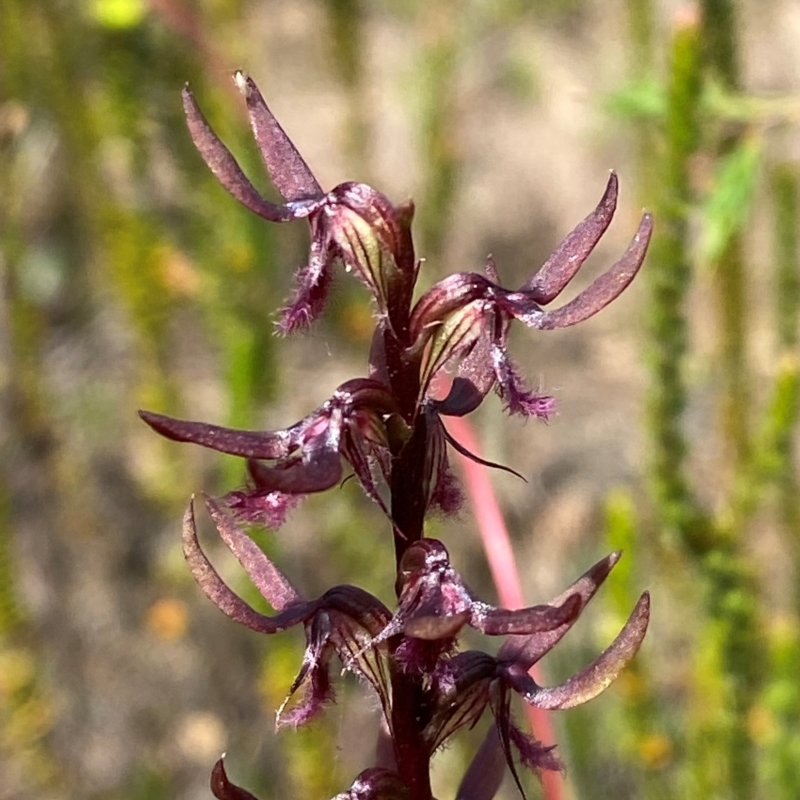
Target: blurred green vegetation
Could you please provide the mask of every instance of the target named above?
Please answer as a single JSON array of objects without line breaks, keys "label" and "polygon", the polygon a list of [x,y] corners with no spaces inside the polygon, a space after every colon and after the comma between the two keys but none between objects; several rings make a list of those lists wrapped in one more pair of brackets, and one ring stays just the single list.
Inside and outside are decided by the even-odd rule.
[{"label": "blurred green vegetation", "polygon": [[[798,482],[800,271],[799,68],[766,20],[750,32],[749,52],[769,79],[744,60],[743,21],[762,9],[758,0],[708,0],[675,8],[647,0],[604,6],[584,0],[538,2],[307,0],[292,4],[239,0],[5,0],[0,6],[0,405],[3,450],[0,503],[0,798],[113,798],[117,800],[205,797],[209,768],[227,746],[234,779],[264,797],[329,798],[369,763],[372,746],[356,686],[348,685],[324,726],[272,738],[272,719],[299,662],[298,639],[256,642],[208,609],[182,567],[177,536],[181,510],[192,490],[225,491],[243,481],[241,463],[160,441],[137,423],[136,407],[245,427],[292,423],[364,366],[371,319],[360,288],[343,282],[325,322],[304,340],[276,341],[271,323],[307,245],[302,227],[271,228],[244,211],[215,184],[185,135],[179,89],[188,79],[210,121],[257,184],[267,189],[229,73],[241,65],[253,73],[322,180],[370,179],[399,201],[411,192],[417,202],[417,240],[434,273],[480,267],[461,258],[490,243],[524,267],[559,240],[563,203],[574,222],[587,210],[572,203],[586,183],[598,186],[612,156],[625,188],[656,213],[657,234],[640,280],[647,298],[637,319],[630,304],[619,326],[647,363],[640,428],[625,422],[640,451],[620,476],[599,471],[581,479],[612,488],[580,542],[560,542],[558,528],[538,531],[567,582],[590,563],[599,544],[627,552],[596,603],[595,630],[579,629],[552,665],[553,672],[592,657],[612,638],[644,587],[653,589],[654,621],[644,651],[609,696],[560,717],[562,749],[574,798],[796,798],[800,793],[800,496]],[[342,489],[310,500],[279,534],[259,534],[259,541],[311,595],[333,583],[361,583],[390,601],[392,566],[385,523],[349,481]],[[435,523],[462,565],[483,576],[466,512],[460,524]],[[575,452],[593,447],[567,421],[544,429],[527,428],[520,442],[574,436]],[[569,165],[530,196],[521,187],[545,161]],[[449,784],[469,746],[443,753],[442,781]],[[614,358],[607,385],[632,385],[625,359]],[[795,4],[773,0],[774,19],[799,20]],[[560,370],[594,371],[566,347]],[[553,368],[538,356],[519,359],[534,372]],[[528,149],[519,163],[503,159],[505,148]],[[474,177],[506,169],[487,189]],[[526,444],[503,454],[512,466]],[[585,398],[586,418],[603,399]],[[589,468],[576,464],[565,481]]]}]

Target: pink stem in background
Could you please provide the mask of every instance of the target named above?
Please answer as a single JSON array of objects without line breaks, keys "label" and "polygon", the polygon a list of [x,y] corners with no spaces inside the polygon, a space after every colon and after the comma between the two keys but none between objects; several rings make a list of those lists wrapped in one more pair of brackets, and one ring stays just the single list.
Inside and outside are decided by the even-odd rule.
[{"label": "pink stem in background", "polygon": [[[525,607],[521,584],[508,532],[497,499],[486,472],[486,468],[459,454],[458,458],[463,474],[465,488],[475,516],[485,552],[501,606],[511,610]],[[463,417],[443,417],[450,434],[469,451],[480,457],[480,447],[471,424]],[[555,744],[555,735],[548,712],[525,704],[525,708],[532,733],[537,739],[545,744]],[[545,770],[542,775],[542,786],[545,800],[565,800],[565,784],[562,774]],[[541,682],[539,669],[535,665],[529,672],[537,682]]]}]

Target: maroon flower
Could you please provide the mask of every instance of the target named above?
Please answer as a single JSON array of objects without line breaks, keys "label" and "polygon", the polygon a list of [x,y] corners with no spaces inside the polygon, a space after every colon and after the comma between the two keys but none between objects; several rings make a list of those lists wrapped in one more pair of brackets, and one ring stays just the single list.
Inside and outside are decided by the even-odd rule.
[{"label": "maroon flower", "polygon": [[[408,789],[395,772],[382,768],[371,768],[360,772],[348,791],[336,795],[332,800],[411,800]],[[213,768],[211,779],[211,791],[218,800],[257,800],[252,794],[230,782],[225,771],[223,759],[221,757]]]},{"label": "maroon flower", "polygon": [[562,623],[525,635],[511,636],[501,647],[496,657],[479,651],[465,651],[441,662],[434,674],[437,700],[435,709],[424,733],[433,752],[460,728],[473,726],[489,706],[495,718],[498,740],[520,791],[524,795],[514,763],[512,745],[519,755],[522,763],[535,771],[560,769],[561,765],[552,750],[528,736],[514,723],[510,708],[512,691],[529,704],[546,710],[565,709],[588,702],[606,689],[638,651],[648,626],[650,605],[648,592],[642,595],[627,622],[612,644],[595,660],[559,686],[547,688],[539,686],[528,673],[531,667],[556,645],[572,626],[620,557],[617,551],[596,564],[548,606],[559,608],[569,601],[576,602],[578,608]]},{"label": "maroon flower", "polygon": [[410,204],[396,209],[385,196],[365,184],[343,183],[326,194],[269,109],[254,82],[241,72],[236,72],[235,81],[246,100],[252,130],[269,175],[286,202],[280,206],[263,198],[245,175],[234,157],[209,126],[188,86],[183,90],[183,105],[193,142],[216,178],[230,194],[252,212],[271,222],[285,222],[308,218],[311,232],[309,263],[297,273],[295,290],[289,303],[282,311],[278,327],[283,334],[308,326],[322,312],[330,283],[332,265],[340,259],[348,271],[354,271],[368,287],[376,300],[380,315],[389,313],[390,286],[408,283],[399,279],[402,271],[415,275],[416,268],[410,234],[410,223],[414,208]]},{"label": "maroon flower", "polygon": [[[212,498],[204,498],[206,507],[226,545],[236,557],[262,595],[277,613],[269,616],[255,610],[224,583],[201,549],[197,536],[192,502],[184,515],[183,534],[184,554],[192,574],[202,590],[227,616],[256,632],[273,634],[302,623],[305,627],[307,644],[300,670],[288,693],[287,699],[278,711],[277,725],[300,725],[315,716],[334,698],[328,669],[333,655],[337,655],[345,667],[370,683],[377,692],[386,711],[389,700],[388,679],[383,654],[372,647],[366,648],[391,620],[391,614],[378,599],[358,587],[346,585],[334,587],[315,600],[306,601],[263,552],[236,524],[232,517]],[[284,713],[289,700],[301,686],[305,687],[305,697],[290,712]]]},{"label": "maroon flower", "polygon": [[374,646],[402,633],[404,639],[394,657],[405,671],[424,674],[433,672],[442,656],[449,655],[455,647],[457,635],[466,624],[482,633],[490,635],[531,634],[556,630],[575,619],[582,606],[579,594],[562,597],[557,605],[541,605],[513,611],[493,606],[476,599],[450,564],[448,550],[437,539],[423,539],[409,546],[401,561],[398,572],[399,606],[391,621],[367,646]]},{"label": "maroon flower", "polygon": [[516,319],[533,329],[549,330],[571,326],[591,317],[615,299],[629,284],[642,264],[652,232],[652,217],[646,213],[627,251],[613,266],[570,302],[554,311],[541,308],[558,296],[578,271],[609,225],[616,207],[618,183],[613,171],[600,204],[564,240],[541,268],[517,291],[502,288],[493,259],[488,259],[485,276],[474,272],[456,273],[438,282],[419,299],[412,312],[410,334],[413,354],[424,353],[421,380],[422,396],[428,395],[431,380],[446,364],[460,358],[458,373],[448,397],[436,405],[446,415],[462,416],[474,410],[493,386],[510,413],[547,419],[554,410],[553,399],[525,388],[517,367],[507,354],[507,337],[510,320]]},{"label": "maroon flower", "polygon": [[283,523],[287,513],[302,495],[327,490],[342,480],[342,458],[349,462],[366,493],[388,513],[378,491],[377,479],[387,479],[391,464],[385,425],[386,419],[396,413],[394,398],[384,385],[371,379],[353,379],[341,385],[328,401],[295,425],[276,431],[242,431],[199,422],[185,421],[141,410],[140,417],[159,433],[175,441],[195,443],[227,454],[245,457],[253,487],[248,490],[232,492],[226,498],[229,506],[242,519],[275,527]]}]

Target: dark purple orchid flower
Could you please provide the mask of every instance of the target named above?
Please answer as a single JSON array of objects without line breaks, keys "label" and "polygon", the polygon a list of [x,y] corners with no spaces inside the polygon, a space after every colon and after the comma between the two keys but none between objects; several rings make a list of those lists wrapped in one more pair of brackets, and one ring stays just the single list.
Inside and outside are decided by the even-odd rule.
[{"label": "dark purple orchid flower", "polygon": [[252,212],[271,222],[284,222],[307,218],[311,231],[309,263],[297,273],[295,293],[282,312],[278,327],[283,334],[306,327],[318,317],[324,306],[331,278],[332,264],[341,259],[347,271],[354,271],[369,288],[376,300],[379,314],[386,315],[389,310],[389,288],[396,280],[398,271],[416,272],[410,230],[413,207],[409,204],[396,209],[385,196],[364,184],[344,183],[325,194],[309,168],[270,111],[255,83],[242,72],[236,72],[235,82],[245,98],[254,137],[270,177],[286,203],[280,206],[263,198],[245,175],[234,157],[209,126],[188,86],[183,90],[183,105],[193,142],[214,175],[230,194]]},{"label": "dark purple orchid flower", "polygon": [[[425,733],[432,751],[440,746],[460,728],[473,726],[489,706],[495,717],[498,740],[520,792],[524,795],[514,763],[512,745],[519,755],[521,763],[536,772],[562,768],[551,747],[542,745],[523,732],[513,721],[510,708],[512,693],[516,693],[528,704],[547,710],[566,709],[588,702],[610,685],[639,649],[648,627],[650,604],[648,592],[642,595],[625,625],[612,644],[593,662],[560,685],[548,688],[539,686],[529,674],[529,670],[564,637],[619,559],[621,553],[615,552],[596,564],[550,604],[552,608],[562,607],[568,601],[577,601],[577,610],[562,624],[526,635],[512,635],[501,647],[496,657],[479,651],[465,651],[441,662],[435,673],[437,704]],[[491,746],[487,747],[479,756],[491,762]]]},{"label": "dark purple orchid flower", "polygon": [[450,564],[448,550],[437,539],[421,539],[408,547],[399,565],[397,590],[399,598],[398,609],[389,623],[367,646],[374,646],[402,633],[404,638],[394,655],[397,662],[405,671],[426,674],[433,672],[441,658],[452,653],[455,647],[457,635],[466,624],[482,633],[490,635],[531,634],[556,630],[575,619],[582,606],[579,594],[564,597],[558,605],[541,605],[512,611],[487,604],[474,598],[459,574]]},{"label": "dark purple orchid flower", "polygon": [[385,419],[397,413],[394,398],[382,383],[367,378],[350,380],[340,386],[328,401],[295,425],[276,431],[242,431],[199,422],[185,421],[141,410],[140,417],[160,434],[176,441],[194,443],[224,453],[246,458],[253,487],[248,491],[231,492],[227,498],[228,504],[238,517],[251,522],[261,522],[273,527],[280,526],[294,503],[303,495],[328,489],[342,480],[342,458],[349,462],[366,493],[388,513],[379,493],[377,479],[387,479],[391,464],[385,428]]},{"label": "dark purple orchid flower", "polygon": [[[348,791],[336,795],[332,800],[411,800],[408,788],[394,771],[382,768],[369,768],[358,775]],[[230,782],[225,771],[224,762],[221,757],[213,768],[211,779],[211,791],[218,800],[258,800],[252,794]]]},{"label": "dark purple orchid flower", "polygon": [[[389,701],[388,678],[383,654],[368,645],[389,624],[392,615],[378,599],[358,587],[346,585],[334,587],[315,600],[306,601],[256,544],[236,524],[230,514],[211,498],[204,498],[206,507],[226,545],[235,556],[262,595],[277,613],[269,616],[255,610],[224,583],[202,550],[198,540],[192,502],[184,515],[183,532],[184,554],[193,576],[205,594],[231,619],[259,633],[274,634],[299,624],[305,627],[307,643],[300,670],[277,716],[277,725],[299,725],[313,718],[334,698],[329,675],[329,665],[333,655],[337,655],[345,667],[370,683],[378,694],[385,708]],[[289,712],[285,711],[288,701],[302,685],[306,696]]]},{"label": "dark purple orchid flower", "polygon": [[412,312],[410,331],[413,354],[424,353],[420,391],[427,396],[431,380],[446,365],[455,359],[461,359],[457,376],[448,397],[437,403],[440,413],[462,417],[474,410],[493,386],[510,413],[547,419],[554,411],[553,399],[526,389],[517,368],[507,353],[507,334],[510,321],[515,318],[534,330],[549,330],[571,326],[589,318],[613,301],[631,282],[642,264],[652,233],[652,216],[645,214],[627,251],[613,266],[570,302],[554,311],[541,308],[558,296],[579,270],[608,227],[616,207],[618,188],[617,176],[612,172],[604,194],[596,208],[564,240],[541,268],[517,291],[502,288],[493,259],[487,261],[486,276],[474,272],[456,273],[438,282],[419,299]]}]

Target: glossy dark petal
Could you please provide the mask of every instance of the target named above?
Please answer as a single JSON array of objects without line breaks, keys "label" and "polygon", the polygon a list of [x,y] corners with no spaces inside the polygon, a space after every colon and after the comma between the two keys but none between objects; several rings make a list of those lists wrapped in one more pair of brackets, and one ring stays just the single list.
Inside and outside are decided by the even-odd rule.
[{"label": "glossy dark petal", "polygon": [[307,619],[314,612],[315,604],[299,603],[288,607],[272,617],[259,613],[232,591],[222,580],[201,549],[197,536],[192,500],[183,518],[183,552],[192,574],[201,589],[221,611],[235,621],[257,632],[269,634],[284,630]]},{"label": "glossy dark petal", "polygon": [[444,366],[455,359],[467,356],[483,336],[487,325],[487,313],[485,301],[480,300],[466,305],[452,313],[441,322],[428,338],[429,346],[423,357],[420,372],[420,397],[427,395],[431,380]]},{"label": "glossy dark petal", "polygon": [[612,170],[604,193],[598,205],[563,241],[537,272],[520,290],[529,293],[531,300],[541,305],[545,305],[555,299],[573,278],[606,231],[613,217],[616,207],[618,191],[618,181],[616,175]]},{"label": "glossy dark petal", "polygon": [[567,709],[588,702],[607,688],[636,654],[644,638],[649,621],[650,605],[649,593],[644,592],[623,629],[613,642],[597,659],[559,686],[548,688],[537,687],[525,670],[510,668],[508,673],[509,681],[529,704],[548,710]]},{"label": "glossy dark petal", "polygon": [[391,722],[391,695],[389,669],[389,661],[383,649],[371,645],[370,627],[365,627],[355,619],[341,614],[337,619],[333,642],[344,668],[370,684],[375,690],[381,703],[385,722],[388,726]]},{"label": "glossy dark petal", "polygon": [[[512,636],[501,646],[497,657],[502,661],[513,661],[521,664],[526,671],[557,644],[570,629],[578,615],[576,617],[551,631],[538,633],[531,636]],[[621,556],[620,551],[615,551],[591,567],[574,583],[560,595],[552,601],[550,605],[560,605],[570,597],[575,596],[579,597],[581,602],[579,613],[593,597]]]},{"label": "glossy dark petal", "polygon": [[449,315],[471,303],[489,297],[495,285],[485,277],[476,272],[463,272],[450,275],[438,282],[419,298],[413,309],[410,325],[410,338],[413,343],[414,352],[420,352],[430,337]]},{"label": "glossy dark petal", "polygon": [[212,771],[210,783],[210,788],[214,796],[218,800],[257,800],[256,797],[247,791],[231,783],[228,778],[224,767],[223,756],[216,763]]},{"label": "glossy dark petal", "polygon": [[484,399],[494,380],[491,370],[487,369],[486,373],[490,376],[485,389],[480,388],[471,379],[459,376],[455,377],[447,396],[442,400],[436,402],[438,412],[446,416],[462,417],[468,415],[478,408]]},{"label": "glossy dark petal", "polygon": [[355,780],[348,791],[336,796],[333,800],[410,800],[411,796],[408,788],[396,772],[380,767],[372,767],[361,772]]},{"label": "glossy dark petal", "polygon": [[228,149],[211,129],[199,108],[191,91],[187,85],[182,92],[184,109],[190,134],[195,145],[208,166],[217,179],[230,194],[252,212],[269,221],[276,222],[284,222],[307,217],[316,207],[315,203],[304,201],[281,206],[272,203],[263,198],[244,174],[239,165]]},{"label": "glossy dark petal", "polygon": [[634,278],[644,260],[652,233],[653,223],[651,214],[645,214],[635,235],[625,254],[605,273],[598,278],[586,289],[570,302],[558,309],[543,311],[537,308],[525,309],[528,301],[516,294],[507,296],[504,308],[515,317],[531,328],[542,330],[549,330],[571,326],[589,318],[604,308],[621,294]]},{"label": "glossy dark petal", "polygon": [[403,279],[396,261],[405,238],[393,206],[385,196],[365,184],[347,183],[338,186],[329,193],[325,213],[331,237],[336,243],[347,270],[354,270],[372,291],[381,312],[387,311],[387,304],[391,287],[400,288],[398,281]]},{"label": "glossy dark petal", "polygon": [[321,197],[324,193],[308,166],[267,106],[258,88],[252,79],[241,71],[234,73],[234,81],[246,100],[249,118],[255,139],[271,180],[285,200],[292,201]]},{"label": "glossy dark petal", "polygon": [[216,526],[220,536],[245,570],[257,589],[276,611],[282,611],[287,605],[304,601],[302,597],[275,565],[267,557],[254,541],[241,530],[228,512],[212,497],[203,497],[206,507]]},{"label": "glossy dark petal", "polygon": [[358,587],[350,585],[339,585],[328,590],[321,597],[319,602],[324,608],[336,612],[356,621],[361,628],[370,636],[375,636],[383,629],[392,617],[391,612],[381,601],[370,593]]},{"label": "glossy dark petal", "polygon": [[491,635],[526,634],[535,634],[554,631],[573,622],[582,610],[583,604],[579,596],[574,595],[567,598],[558,605],[540,605],[512,611],[487,605],[476,601],[472,603],[470,625],[483,633]]},{"label": "glossy dark petal", "polygon": [[284,457],[288,454],[291,443],[290,436],[287,431],[268,432],[264,431],[246,431],[231,429],[206,423],[180,420],[148,411],[139,411],[139,416],[152,428],[161,435],[174,441],[197,444],[226,454],[259,459],[276,459]]},{"label": "glossy dark petal", "polygon": [[334,450],[325,446],[314,447],[309,444],[302,450],[302,458],[286,463],[281,463],[275,466],[269,466],[252,459],[248,461],[248,470],[259,492],[279,492],[289,494],[306,494],[324,491],[338,484],[342,477],[342,466],[338,446]]},{"label": "glossy dark petal", "polygon": [[463,727],[472,727],[478,722],[490,702],[490,685],[496,674],[497,662],[491,655],[477,651],[464,651],[439,664],[431,676],[435,689],[435,705],[430,722],[425,727],[424,736],[432,752]]},{"label": "glossy dark petal", "polygon": [[387,383],[371,377],[366,379],[362,377],[349,380],[339,386],[331,399],[345,408],[354,410],[364,409],[383,414],[398,413],[397,401]]}]

